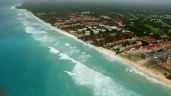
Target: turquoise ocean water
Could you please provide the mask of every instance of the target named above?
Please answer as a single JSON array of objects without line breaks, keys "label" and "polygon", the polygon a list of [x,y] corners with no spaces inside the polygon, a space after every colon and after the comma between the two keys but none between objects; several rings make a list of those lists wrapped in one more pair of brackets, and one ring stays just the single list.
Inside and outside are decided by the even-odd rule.
[{"label": "turquoise ocean water", "polygon": [[34,16],[30,15],[27,11],[23,10],[17,10],[11,9],[11,5],[9,6],[1,6],[0,9],[0,84],[2,87],[4,92],[4,96],[171,96],[171,89],[165,86],[160,84],[149,78],[148,78],[127,64],[120,61],[115,57],[109,56],[101,53],[65,35],[55,31],[53,29],[37,20]]}]

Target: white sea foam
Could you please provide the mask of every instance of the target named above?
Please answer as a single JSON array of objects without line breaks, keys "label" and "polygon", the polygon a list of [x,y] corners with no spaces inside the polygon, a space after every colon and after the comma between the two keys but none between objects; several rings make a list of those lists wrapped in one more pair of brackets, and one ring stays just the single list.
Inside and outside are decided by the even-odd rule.
[{"label": "white sea foam", "polygon": [[[171,86],[169,86],[157,80],[150,77],[144,73],[136,69],[132,66],[127,66],[126,71],[128,72],[135,73],[144,77],[145,77],[145,79],[153,83],[156,83],[161,84],[170,88],[171,88]],[[98,50],[99,52],[103,53],[105,58],[110,61],[112,61],[112,62],[116,60],[121,62],[122,60],[122,59],[116,56],[112,55],[109,53],[104,51]],[[130,65],[129,63],[125,62],[121,63],[123,64]]]},{"label": "white sea foam", "polygon": [[39,23],[33,23],[34,27],[35,26],[39,25]]},{"label": "white sea foam", "polygon": [[134,92],[129,90],[130,89],[127,89],[119,83],[115,81],[111,78],[95,71],[86,66],[79,61],[76,60],[70,57],[66,54],[62,53],[59,53],[60,59],[62,60],[66,60],[70,61],[75,64],[75,65],[72,71],[71,72],[67,71],[63,71],[65,72],[70,76],[71,76],[73,80],[74,80],[76,84],[83,86],[86,86],[93,89],[93,92],[94,96],[140,96],[140,95]]},{"label": "white sea foam", "polygon": [[77,62],[75,65],[75,66],[72,71],[73,72],[65,72],[72,77],[76,84],[83,86],[86,86],[93,89],[93,92],[94,96],[140,96],[140,95],[134,92],[127,89],[123,86],[115,81],[113,81],[113,79],[97,72],[89,68],[83,64]]},{"label": "white sea foam", "polygon": [[24,26],[26,26],[30,23],[25,20],[22,21],[24,22],[22,22]]},{"label": "white sea foam", "polygon": [[[34,34],[38,34],[42,35],[43,33],[43,35],[48,32],[44,31],[45,30],[38,30],[33,27],[29,26],[25,26],[27,27],[25,29],[27,33],[30,33],[34,35]],[[28,22],[28,24],[29,24],[29,23]]]},{"label": "white sea foam", "polygon": [[78,47],[74,46],[71,46],[72,49],[76,49]]},{"label": "white sea foam", "polygon": [[145,79],[153,83],[156,83],[164,85],[170,88],[171,88],[171,86],[165,84],[157,80],[150,77],[144,73],[140,71],[139,71],[135,68],[131,66],[127,66],[126,70],[127,72],[131,72],[132,73],[133,72],[134,73],[142,76],[146,78]]},{"label": "white sea foam", "polygon": [[76,64],[80,64],[80,62],[79,62],[74,59],[70,57],[66,54],[62,53],[59,54],[60,58],[58,59],[65,60],[69,60]]},{"label": "white sea foam", "polygon": [[61,60],[70,60],[70,57],[63,53],[60,53],[59,55]]},{"label": "white sea foam", "polygon": [[[35,25],[33,22],[33,24],[29,22],[26,20],[24,21],[23,22],[25,26],[25,31],[30,34],[32,34],[33,38],[38,41],[42,43],[42,44],[46,44],[46,46],[49,46],[51,44],[56,46],[57,47],[59,46],[59,42],[56,41],[55,38],[54,38],[50,36],[48,36],[47,32],[40,28],[37,28],[33,25]],[[76,46],[71,46],[71,44],[69,43],[65,43],[64,41],[64,45],[68,47],[63,49],[64,51],[64,53],[69,54],[67,55],[71,56],[75,54],[79,54],[78,57],[79,60],[83,62],[85,62],[90,56],[90,55],[83,53],[85,54],[81,54],[81,51],[79,49],[78,50]],[[51,50],[50,52],[52,52],[52,47]]]},{"label": "white sea foam", "polygon": [[67,71],[63,71],[65,72],[71,76],[74,76],[75,74],[71,72]]},{"label": "white sea foam", "polygon": [[108,61],[113,62],[117,59],[114,59],[115,57],[111,55],[103,53],[105,59],[106,58]]},{"label": "white sea foam", "polygon": [[130,72],[131,73],[135,71],[130,68],[128,66],[126,69],[126,72]]},{"label": "white sea foam", "polygon": [[36,30],[32,27],[28,26],[27,25],[25,29],[27,33],[32,33],[32,34],[36,32]]},{"label": "white sea foam", "polygon": [[82,60],[80,61],[85,62],[92,57],[90,56],[92,55],[86,54],[81,54],[78,58],[78,60]]},{"label": "white sea foam", "polygon": [[16,9],[15,8],[15,6],[11,7],[12,10]]},{"label": "white sea foam", "polygon": [[[81,61],[81,62],[85,62],[91,58],[91,55],[87,54],[86,52],[83,52],[77,48],[74,48],[71,46],[67,48],[67,50],[64,51],[65,54],[69,55],[69,56],[73,56],[74,55],[74,58],[76,56],[77,60]],[[68,50],[69,49],[69,50]]]},{"label": "white sea foam", "polygon": [[11,7],[11,9],[16,9],[17,6],[21,6],[21,4],[17,4],[17,5]]},{"label": "white sea foam", "polygon": [[71,56],[71,55],[75,54],[79,54],[80,56],[81,51],[78,49],[73,49],[69,47],[70,48],[67,48],[71,50],[65,50],[65,54],[66,53]]},{"label": "white sea foam", "polygon": [[[47,26],[53,30],[57,31],[58,32],[73,38],[78,41],[84,43],[81,41],[77,40],[77,38],[76,37],[72,35],[67,33],[68,32],[63,32],[62,30],[58,29],[57,29],[53,27],[48,23],[46,23],[40,19],[36,17],[31,13],[29,12],[31,14],[24,14],[26,18],[30,17],[28,18],[34,17],[35,18],[40,22]],[[67,51],[66,49],[65,53],[69,54],[70,56],[74,54],[79,54],[81,51],[77,49],[77,47],[76,46],[72,46],[68,43],[65,43],[65,46],[67,46],[71,48],[73,50],[69,50]],[[26,27],[26,31],[27,33],[36,34],[39,32],[40,34],[40,30],[38,31],[33,28],[28,27],[28,25],[31,25],[27,23],[29,22],[25,22]],[[83,55],[79,55],[79,57],[78,58],[84,62],[91,56],[88,54],[82,54]],[[47,41],[45,42],[49,41],[49,42],[53,40],[47,40],[48,36],[38,37],[40,36],[32,36],[37,38],[34,39],[41,41],[44,41],[41,39],[46,39]],[[25,13],[27,12],[28,13],[26,10],[20,10]],[[86,45],[91,47],[91,45],[86,44]],[[35,24],[30,24],[33,25]]]},{"label": "white sea foam", "polygon": [[54,54],[58,54],[59,52],[60,51],[52,47],[49,47],[50,51],[50,53]]},{"label": "white sea foam", "polygon": [[[63,32],[62,30],[58,29],[55,28],[50,25],[51,24],[46,23],[38,18],[34,16],[34,15],[29,12],[29,15],[28,12],[26,10],[22,9],[20,11],[27,17],[25,18],[29,18],[34,17],[35,18],[40,22],[47,26],[53,30],[56,30],[58,32],[73,38],[78,41],[82,43],[83,43],[82,41],[78,40],[75,36],[72,35],[67,33],[68,32]],[[47,44],[47,41],[52,41],[48,39],[51,39],[47,37],[49,36],[46,36],[40,37],[40,35],[35,35],[34,37],[38,40],[43,41],[41,42],[46,42]],[[107,52],[96,49],[98,51],[102,53],[107,54],[106,57],[107,55],[110,56],[110,60],[113,61],[112,59],[114,58],[114,60],[122,60],[116,56],[114,56],[110,54]],[[66,59],[70,60],[75,63],[80,63],[76,61],[77,60],[72,59],[65,54],[61,53],[60,52],[61,58],[62,59]],[[27,27],[26,30],[26,32],[34,34],[37,32],[35,30]],[[138,74],[142,74],[143,73],[136,70],[132,72],[137,72]],[[84,44],[92,48],[94,47],[91,45],[86,44],[84,43]],[[24,25],[27,26],[28,24],[29,23],[25,21]],[[102,94],[103,95],[95,95],[98,96],[106,96]],[[112,95],[105,95],[108,96],[114,96]],[[74,48],[76,48],[75,45]],[[131,73],[132,71],[133,70],[130,71]],[[153,79],[152,81],[154,81]],[[121,94],[120,96],[122,96]],[[39,31],[40,33],[40,30]],[[151,78],[150,79],[151,81]]]},{"label": "white sea foam", "polygon": [[65,43],[65,46],[69,47],[71,45],[69,43]]},{"label": "white sea foam", "polygon": [[24,15],[21,13],[16,14],[19,16],[20,16]]}]

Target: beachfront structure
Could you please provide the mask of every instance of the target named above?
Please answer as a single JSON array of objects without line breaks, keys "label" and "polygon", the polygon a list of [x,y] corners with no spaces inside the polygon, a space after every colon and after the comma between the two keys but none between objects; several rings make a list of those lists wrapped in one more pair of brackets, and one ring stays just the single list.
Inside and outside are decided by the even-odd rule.
[{"label": "beachfront structure", "polygon": [[[167,66],[166,64],[171,64],[170,55],[170,50],[168,50],[171,46],[171,41],[167,41],[169,40],[168,36],[161,35],[162,38],[159,40],[153,36],[155,32],[150,32],[146,30],[141,30],[137,32],[138,33],[142,36],[136,35],[136,32],[129,27],[126,26],[129,25],[129,20],[136,20],[139,18],[135,17],[134,17],[126,19],[128,24],[124,24],[123,20],[117,18],[113,19],[113,17],[106,16],[102,17],[101,18],[97,17],[96,18],[90,14],[86,12],[79,12],[77,13],[72,13],[66,14],[62,17],[61,14],[54,13],[58,15],[53,17],[50,17],[46,14],[45,14],[48,21],[51,20],[50,23],[54,22],[51,24],[70,33],[76,36],[80,39],[86,42],[86,43],[94,45],[99,47],[103,47],[111,50],[135,62],[138,61],[144,61],[143,65],[146,65],[152,69],[156,69],[155,70],[164,74],[168,74],[165,76],[170,76],[171,79],[171,76],[168,70],[170,65]],[[136,22],[132,22],[132,27],[139,29],[139,27],[137,28],[133,23],[135,23]],[[164,63],[162,59],[164,58],[165,62]],[[152,35],[147,36],[148,33]],[[160,66],[162,65],[166,65],[164,67]],[[117,14],[121,16],[123,14]],[[151,63],[151,61],[155,62],[155,63]],[[157,64],[156,61],[158,62]]]},{"label": "beachfront structure", "polygon": [[159,42],[159,43],[146,46],[144,46],[144,50],[142,51],[147,52],[154,52],[152,51],[156,52],[158,50],[165,48],[170,48],[171,46],[171,41],[167,41],[169,42]]},{"label": "beachfront structure", "polygon": [[171,64],[171,56],[169,56],[168,58],[167,56],[167,61],[166,62],[167,64]]}]

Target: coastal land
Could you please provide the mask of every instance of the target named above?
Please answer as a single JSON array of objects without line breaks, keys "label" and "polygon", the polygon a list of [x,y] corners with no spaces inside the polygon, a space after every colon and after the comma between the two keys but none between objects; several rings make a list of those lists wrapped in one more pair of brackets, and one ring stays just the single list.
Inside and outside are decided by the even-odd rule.
[{"label": "coastal land", "polygon": [[[149,11],[143,9],[143,11],[130,9],[129,11],[124,9],[117,9],[113,11],[106,9],[109,12],[103,11],[99,12],[90,10],[83,11],[73,9],[71,10],[66,10],[65,12],[50,10],[49,8],[48,11],[42,10],[36,10],[30,9],[26,7],[26,8],[30,14],[36,17],[40,21],[47,24],[48,26],[61,33],[71,37],[80,42],[94,48],[98,51],[105,54],[112,56],[121,60],[131,65],[138,70],[142,72],[152,78],[164,84],[164,85],[171,86],[171,39],[170,34],[171,30],[170,23],[166,21],[171,19],[171,13],[167,13],[162,11],[157,11],[155,10],[146,16]],[[122,10],[121,12],[118,10]]]}]

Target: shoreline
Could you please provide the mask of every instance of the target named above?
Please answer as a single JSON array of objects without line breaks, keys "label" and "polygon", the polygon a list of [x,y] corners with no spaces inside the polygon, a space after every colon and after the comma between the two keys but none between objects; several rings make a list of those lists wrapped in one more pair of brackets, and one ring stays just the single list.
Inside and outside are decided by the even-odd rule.
[{"label": "shoreline", "polygon": [[[143,65],[144,60],[137,62],[135,62],[125,57],[119,55],[115,55],[117,54],[113,51],[100,47],[99,47],[92,45],[88,44],[85,42],[79,39],[74,35],[69,33],[64,30],[63,30],[51,25],[51,24],[44,21],[38,17],[33,14],[33,13],[26,9],[22,9],[22,10],[26,10],[31,16],[33,16],[40,22],[51,28],[51,29],[56,31],[60,33],[70,37],[83,44],[92,48],[101,53],[111,56],[115,57],[118,60],[125,63],[126,64],[127,64],[132,67],[136,69],[136,71],[139,71],[134,73],[139,73],[137,74],[142,75],[146,77],[147,77],[148,81],[149,79],[156,83],[159,83],[168,87],[171,88],[171,81],[169,80],[165,77],[164,76],[164,75],[157,72],[154,72],[156,71],[151,69],[144,67],[146,66],[141,66],[142,63]],[[136,64],[139,63],[138,65]],[[14,9],[16,9],[15,7]],[[157,73],[159,74],[156,74]]]}]

